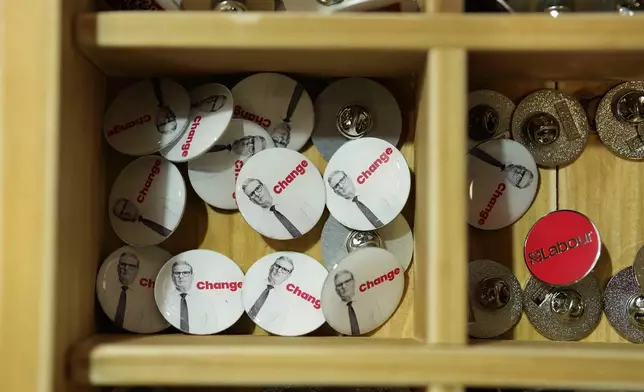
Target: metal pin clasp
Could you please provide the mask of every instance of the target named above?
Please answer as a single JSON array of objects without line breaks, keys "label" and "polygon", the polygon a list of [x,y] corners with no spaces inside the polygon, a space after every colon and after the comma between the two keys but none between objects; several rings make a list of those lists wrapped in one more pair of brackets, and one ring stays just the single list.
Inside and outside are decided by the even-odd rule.
[{"label": "metal pin clasp", "polygon": [[511,295],[509,285],[502,279],[495,277],[489,277],[480,282],[478,286],[477,296],[479,302],[485,309],[496,310],[503,308],[509,302]]},{"label": "metal pin clasp", "polygon": [[374,247],[383,248],[383,243],[382,239],[379,234],[375,231],[352,231],[347,237],[346,242],[346,246],[347,252],[351,253],[356,250],[367,247]]},{"label": "metal pin clasp", "polygon": [[469,110],[468,117],[468,134],[471,139],[477,141],[482,141],[491,138],[497,130],[500,122],[498,113],[491,107],[487,105],[476,105]]},{"label": "metal pin clasp", "polygon": [[225,12],[243,12],[247,11],[247,7],[241,1],[235,0],[214,0],[217,2],[213,8],[214,11]]},{"label": "metal pin clasp", "polygon": [[627,306],[627,310],[629,319],[632,325],[633,325],[640,329],[644,330],[644,294],[636,294],[629,299]]},{"label": "metal pin clasp", "polygon": [[559,290],[552,294],[550,302],[550,306],[552,311],[559,320],[566,322],[577,319],[583,315],[586,306],[582,296],[574,290],[568,289],[562,289],[564,290]]},{"label": "metal pin clasp", "polygon": [[525,126],[525,131],[531,140],[539,146],[546,146],[552,144],[558,139],[560,132],[560,128],[559,123],[555,117],[545,112],[538,112],[531,115],[527,120]]},{"label": "metal pin clasp", "polygon": [[373,124],[371,113],[363,106],[355,104],[351,104],[343,107],[337,114],[336,123],[337,128],[347,139],[358,139],[363,137],[370,131]]}]

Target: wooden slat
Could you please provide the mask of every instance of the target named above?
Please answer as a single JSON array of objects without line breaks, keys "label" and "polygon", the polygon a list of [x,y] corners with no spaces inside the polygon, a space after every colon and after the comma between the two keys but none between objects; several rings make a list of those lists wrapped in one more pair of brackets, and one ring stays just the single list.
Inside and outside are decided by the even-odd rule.
[{"label": "wooden slat", "polygon": [[[523,253],[523,247],[526,235],[534,223],[544,215],[556,209],[557,201],[557,176],[556,169],[539,169],[540,186],[536,197],[531,207],[521,219],[511,226],[500,230],[486,231],[469,227],[469,260],[486,259],[496,261],[510,268],[517,277],[523,287],[531,275],[525,265]],[[509,79],[499,80],[477,79],[470,82],[470,90],[489,89],[497,91],[507,96],[517,104],[529,93],[544,88],[555,88],[554,83]],[[514,329],[502,337],[507,339],[528,340],[545,340],[532,326],[526,317],[522,317],[518,324]]]},{"label": "wooden slat", "polygon": [[309,338],[193,336],[173,335],[113,337],[100,335],[76,347],[71,356],[72,380],[99,385],[205,385],[210,384],[233,385],[365,385],[427,385],[431,383],[442,385],[518,386],[637,390],[644,382],[644,373],[633,371],[644,366],[641,348],[634,345],[614,344],[549,343],[505,341],[488,341],[470,346],[451,345],[427,345],[411,340],[374,340],[367,338]]},{"label": "wooden slat", "polygon": [[466,243],[467,239],[464,222],[466,201],[465,161],[463,157],[465,149],[466,61],[465,51],[461,49],[435,49],[429,52],[428,99],[429,128],[418,130],[416,139],[417,161],[416,172],[418,202],[416,208],[417,230],[415,241],[416,260],[426,260],[427,270],[418,275],[418,286],[423,286],[427,292],[427,320],[423,323],[428,329],[427,334],[429,343],[464,343],[466,335],[466,247],[452,245]]}]

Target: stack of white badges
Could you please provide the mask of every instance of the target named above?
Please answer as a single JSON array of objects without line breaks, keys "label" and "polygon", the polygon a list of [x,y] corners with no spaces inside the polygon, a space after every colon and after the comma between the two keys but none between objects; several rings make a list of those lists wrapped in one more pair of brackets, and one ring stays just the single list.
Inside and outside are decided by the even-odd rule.
[{"label": "stack of white badges", "polygon": [[365,231],[381,228],[394,220],[401,212],[409,196],[411,181],[409,168],[404,157],[396,147],[384,140],[373,138],[363,138],[348,142],[338,149],[329,162],[324,174],[324,183],[326,188],[327,206],[332,216],[343,225],[354,230]]},{"label": "stack of white badges", "polygon": [[312,102],[308,94],[298,82],[284,75],[273,73],[260,73],[249,76],[238,83],[232,90],[235,103],[234,118],[242,118],[254,122],[267,130],[273,139],[276,147],[283,147],[295,150],[301,149],[309,139],[313,129],[314,119]]},{"label": "stack of white badges", "polygon": [[213,83],[200,86],[190,92],[191,111],[189,117],[190,123],[181,136],[171,145],[160,152],[164,157],[173,162],[185,162],[200,156],[207,152],[225,132],[231,120],[233,111],[233,102],[231,93],[225,86]]},{"label": "stack of white badges", "polygon": [[152,155],[136,159],[124,168],[117,178],[111,189],[108,208],[111,225],[118,236],[125,242],[133,246],[146,246],[159,244],[173,233],[178,225],[183,215],[186,203],[186,187],[180,172],[174,165],[162,157]]},{"label": "stack of white badges", "polygon": [[327,323],[338,332],[347,335],[359,335],[371,332],[386,322],[394,312],[401,300],[404,287],[404,268],[399,262],[394,255],[385,250],[371,247],[357,250],[346,257],[328,274],[322,293],[322,309]]},{"label": "stack of white badges", "polygon": [[325,193],[322,178],[315,165],[303,155],[293,150],[276,148],[262,151],[246,162],[240,172],[236,184],[236,198],[241,215],[254,230],[267,237],[280,240],[297,238],[309,232],[321,218],[325,204]]},{"label": "stack of white badges", "polygon": [[215,207],[230,210],[237,209],[235,185],[240,172],[246,161],[256,154],[264,150],[275,146],[273,140],[263,128],[256,124],[247,120],[233,119],[224,134],[208,152],[199,158],[192,160],[188,163],[188,173],[191,184],[198,195],[209,204]]},{"label": "stack of white badges", "polygon": [[244,278],[243,272],[235,262],[222,254],[208,250],[191,250],[182,253],[168,260],[158,274],[154,292],[156,302],[159,310],[165,319],[174,327],[186,333],[202,335],[218,333],[230,327],[240,318],[244,311],[242,301],[241,291]]},{"label": "stack of white badges", "polygon": [[470,225],[485,230],[496,230],[510,225],[517,221],[529,208],[536,196],[539,180],[539,173],[534,159],[528,150],[521,144],[507,139],[492,139],[472,148],[467,155],[469,204],[467,220]]},{"label": "stack of white badges", "polygon": [[312,137],[313,142],[320,153],[328,161],[339,148],[348,141],[362,138],[366,136],[383,139],[393,145],[397,144],[400,138],[402,127],[402,118],[400,109],[394,96],[384,87],[378,83],[366,78],[346,78],[333,83],[326,88],[318,97],[315,102],[315,127]]},{"label": "stack of white badges", "polygon": [[172,257],[170,253],[157,247],[134,248],[127,245],[116,250],[105,259],[99,271],[96,281],[96,291],[99,302],[106,315],[118,326],[130,332],[143,333],[155,333],[166,329],[170,326],[158,311],[154,298],[154,290],[157,274],[166,261]]},{"label": "stack of white badges", "polygon": [[326,270],[319,262],[307,255],[300,253],[283,251],[270,254],[256,261],[247,272],[245,277],[242,295],[245,310],[251,319],[261,328],[275,335],[288,336],[297,336],[309,333],[320,327],[325,321],[321,306],[321,298],[322,288],[328,274]]},{"label": "stack of white badges", "polygon": [[377,230],[363,231],[352,230],[344,226],[331,216],[327,219],[322,232],[322,258],[327,268],[331,270],[351,252],[366,247],[375,247],[385,249],[394,255],[407,271],[411,263],[413,252],[413,235],[410,226],[401,213],[391,223]]},{"label": "stack of white badges", "polygon": [[140,156],[154,153],[169,146],[181,136],[188,123],[190,106],[190,99],[186,90],[180,85],[171,79],[156,79],[144,80],[130,86],[121,92],[110,105],[105,115],[103,125],[103,132],[109,144],[119,152],[129,155]]}]

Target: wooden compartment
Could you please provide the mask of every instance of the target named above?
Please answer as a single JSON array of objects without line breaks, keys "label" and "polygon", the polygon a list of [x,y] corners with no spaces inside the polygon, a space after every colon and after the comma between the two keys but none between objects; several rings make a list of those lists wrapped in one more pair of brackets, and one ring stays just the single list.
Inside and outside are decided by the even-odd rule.
[{"label": "wooden compartment", "polygon": [[[2,17],[12,35],[4,37],[5,61],[2,83],[3,165],[3,223],[1,319],[4,385],[8,391],[81,390],[110,385],[217,386],[310,385],[347,386],[366,385],[416,386],[425,390],[457,391],[466,386],[534,386],[638,389],[644,383],[642,348],[621,343],[605,321],[584,343],[543,342],[525,319],[506,339],[468,343],[466,332],[466,297],[467,259],[487,256],[513,266],[522,281],[528,276],[520,256],[522,238],[534,220],[557,206],[578,209],[593,218],[604,235],[613,272],[628,264],[639,244],[641,209],[637,187],[643,166],[611,156],[594,138],[578,162],[558,170],[543,170],[540,194],[526,217],[510,229],[484,235],[467,228],[465,221],[465,164],[466,94],[468,88],[494,88],[517,100],[532,90],[548,86],[580,94],[583,88],[599,93],[613,83],[642,77],[644,19],[601,15],[553,19],[542,15],[460,15],[461,1],[426,0],[421,14],[320,15],[256,13],[225,15],[208,12],[143,13],[94,13],[91,0],[38,1],[33,9],[10,3]],[[279,71],[301,78],[312,92],[335,77],[370,76],[384,82],[399,99],[405,124],[405,142],[400,144],[414,174],[414,193],[404,213],[415,229],[415,254],[404,300],[392,320],[369,337],[341,338],[324,329],[314,336],[291,338],[268,336],[244,321],[227,334],[203,337],[168,334],[145,336],[116,333],[106,326],[94,301],[95,273],[102,258],[119,244],[106,222],[106,195],[117,172],[129,159],[108,150],[99,128],[106,105],[118,87],[132,78],[162,75],[195,82],[196,78],[229,82],[240,75],[258,71]],[[319,258],[318,230],[294,243],[266,241],[249,229],[238,215],[224,215],[207,208],[191,194],[189,211],[178,232],[163,246],[174,252],[199,246],[222,251],[245,266],[272,249],[299,249]],[[585,198],[585,190],[598,188],[611,193],[599,200]],[[311,145],[305,152],[323,171],[324,162]]]}]

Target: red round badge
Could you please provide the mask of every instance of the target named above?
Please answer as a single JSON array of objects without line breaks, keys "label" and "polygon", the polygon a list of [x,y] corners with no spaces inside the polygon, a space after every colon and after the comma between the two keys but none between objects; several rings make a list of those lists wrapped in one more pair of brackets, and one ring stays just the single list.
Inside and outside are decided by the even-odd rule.
[{"label": "red round badge", "polygon": [[572,284],[584,278],[595,266],[600,256],[601,242],[600,235],[594,223],[581,213],[569,210],[560,210],[548,214],[537,221],[530,230],[526,238],[524,248],[524,256],[527,267],[534,277],[547,284],[555,286],[564,286]]}]

